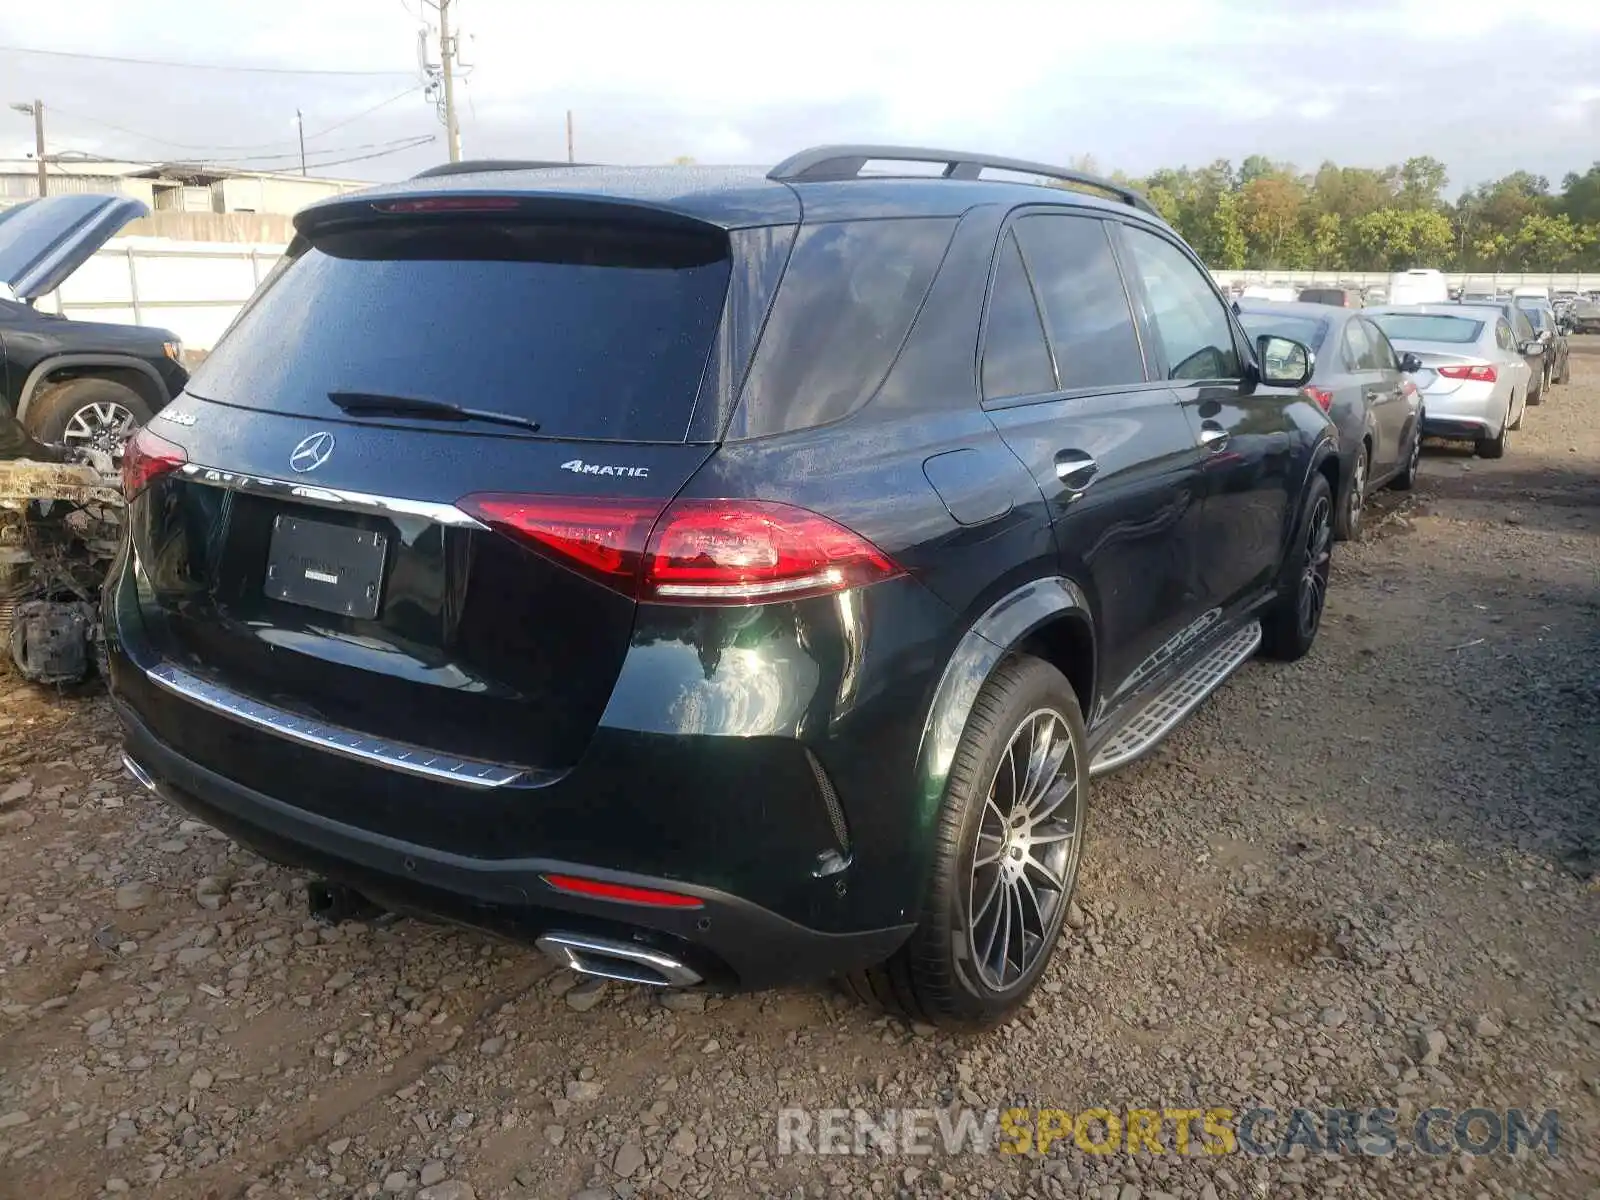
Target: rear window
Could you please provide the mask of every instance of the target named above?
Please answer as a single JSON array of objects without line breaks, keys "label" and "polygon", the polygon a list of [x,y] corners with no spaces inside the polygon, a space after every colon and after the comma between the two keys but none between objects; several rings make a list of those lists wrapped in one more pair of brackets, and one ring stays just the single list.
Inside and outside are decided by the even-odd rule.
[{"label": "rear window", "polygon": [[292,258],[252,300],[189,384],[195,395],[245,407],[319,417],[343,417],[328,393],[353,392],[443,401],[529,417],[539,422],[542,437],[679,442],[684,439],[730,278],[727,241],[721,233],[606,226],[472,220],[344,231],[292,249]]},{"label": "rear window", "polygon": [[1455,316],[1415,314],[1378,314],[1371,318],[1392,341],[1420,341],[1457,344],[1470,344],[1477,341],[1483,329],[1483,322]]},{"label": "rear window", "polygon": [[1319,350],[1329,328],[1328,322],[1303,316],[1245,312],[1239,315],[1239,319],[1253,340],[1262,335],[1283,337],[1299,342],[1314,352]]},{"label": "rear window", "polygon": [[1298,295],[1301,302],[1322,304],[1342,307],[1348,305],[1347,293],[1340,289],[1322,288],[1310,288],[1302,290]]}]

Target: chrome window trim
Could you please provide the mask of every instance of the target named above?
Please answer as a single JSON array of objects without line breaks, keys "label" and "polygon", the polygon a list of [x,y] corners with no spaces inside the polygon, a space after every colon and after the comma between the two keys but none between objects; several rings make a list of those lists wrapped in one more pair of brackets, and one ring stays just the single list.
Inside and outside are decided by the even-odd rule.
[{"label": "chrome window trim", "polygon": [[226,489],[293,500],[307,504],[377,515],[413,517],[452,527],[485,530],[488,526],[453,505],[317,486],[312,484],[232,472],[189,462],[178,469],[180,474],[193,481]]},{"label": "chrome window trim", "polygon": [[146,676],[160,687],[213,712],[295,742],[349,758],[433,780],[486,789],[502,787],[523,779],[524,771],[515,767],[436,753],[423,748],[377,738],[307,718],[249,698],[199,678],[168,662],[146,669]]}]

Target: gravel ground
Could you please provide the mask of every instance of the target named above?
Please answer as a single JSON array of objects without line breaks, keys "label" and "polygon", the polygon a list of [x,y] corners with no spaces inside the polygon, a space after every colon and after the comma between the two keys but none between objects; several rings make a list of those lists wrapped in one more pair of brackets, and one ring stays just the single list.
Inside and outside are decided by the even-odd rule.
[{"label": "gravel ground", "polygon": [[[1307,1196],[1600,1196],[1600,882],[1600,345],[1591,345],[1498,464],[1431,446],[1418,493],[1382,499],[1361,543],[1339,549],[1327,621],[1313,657],[1292,667],[1251,663],[1153,758],[1098,786],[1078,910],[1041,992],[1018,1020],[983,1037],[951,1036],[877,1017],[820,988],[721,999],[578,983],[531,952],[478,934],[415,923],[327,928],[305,920],[304,883],[137,791],[118,769],[115,727],[101,696],[11,689],[0,712],[0,1196],[318,1197],[907,1196],[1098,1197]],[[1560,1110],[1561,1154],[1420,1156],[1089,1155],[1057,1145],[1048,1155],[780,1155],[776,1132],[779,1107],[885,1109],[971,1107],[1395,1107],[1406,1117],[1427,1105]]]}]

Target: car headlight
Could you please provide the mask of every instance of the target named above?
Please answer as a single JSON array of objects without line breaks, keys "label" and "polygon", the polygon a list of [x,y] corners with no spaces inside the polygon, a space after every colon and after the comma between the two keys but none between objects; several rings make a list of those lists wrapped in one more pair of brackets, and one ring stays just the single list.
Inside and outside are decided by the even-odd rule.
[{"label": "car headlight", "polygon": [[173,361],[181,364],[183,346],[181,341],[177,340],[165,342],[163,346],[164,351],[167,357]]}]

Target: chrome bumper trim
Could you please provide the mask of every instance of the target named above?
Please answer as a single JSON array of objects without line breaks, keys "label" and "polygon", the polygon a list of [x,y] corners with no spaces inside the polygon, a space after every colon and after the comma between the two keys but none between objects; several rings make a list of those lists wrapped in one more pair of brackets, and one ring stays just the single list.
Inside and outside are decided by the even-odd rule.
[{"label": "chrome bumper trim", "polygon": [[303,745],[424,778],[478,788],[498,788],[518,781],[525,774],[520,768],[439,754],[419,747],[388,741],[317,721],[248,698],[197,677],[167,662],[145,671],[151,682],[208,710]]}]

